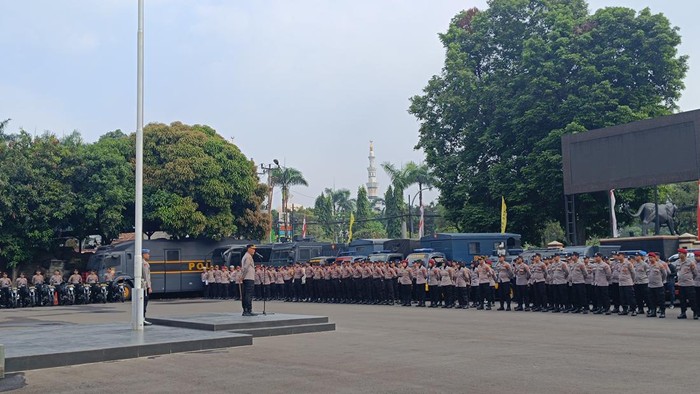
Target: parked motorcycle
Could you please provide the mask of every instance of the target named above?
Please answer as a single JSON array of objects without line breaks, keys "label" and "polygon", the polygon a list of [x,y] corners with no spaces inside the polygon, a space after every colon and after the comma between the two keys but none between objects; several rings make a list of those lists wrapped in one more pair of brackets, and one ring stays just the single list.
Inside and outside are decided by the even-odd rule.
[{"label": "parked motorcycle", "polygon": [[17,288],[18,299],[17,297],[17,306],[20,307],[24,307],[32,305],[32,301],[30,297],[30,291],[28,287],[26,286],[21,286]]},{"label": "parked motorcycle", "polygon": [[63,305],[74,305],[76,300],[76,298],[75,285],[71,284],[67,284],[64,289],[63,300]]},{"label": "parked motorcycle", "polygon": [[122,281],[112,285],[112,294],[111,301],[114,302],[124,302],[126,297],[125,292],[125,285]]},{"label": "parked motorcycle", "polygon": [[94,302],[98,302],[105,303],[108,301],[108,288],[109,284],[107,283],[100,283],[98,286],[96,291],[94,295]]},{"label": "parked motorcycle", "polygon": [[78,289],[76,299],[77,303],[82,304],[86,304],[90,303],[91,297],[91,285],[89,284],[84,283],[84,284],[78,286]]},{"label": "parked motorcycle", "polygon": [[0,288],[0,307],[10,308],[11,291],[11,287],[5,287],[7,288]]},{"label": "parked motorcycle", "polygon": [[37,294],[37,290],[35,286],[30,286],[28,290],[28,305],[32,307],[36,306],[37,305],[39,300]]},{"label": "parked motorcycle", "polygon": [[10,295],[9,306],[12,308],[16,308],[19,306],[20,300],[20,296],[19,289],[16,287],[12,287],[10,290]]},{"label": "parked motorcycle", "polygon": [[42,299],[42,304],[45,305],[53,306],[54,304],[55,297],[56,293],[56,289],[54,285],[47,285],[44,289],[44,293]]}]

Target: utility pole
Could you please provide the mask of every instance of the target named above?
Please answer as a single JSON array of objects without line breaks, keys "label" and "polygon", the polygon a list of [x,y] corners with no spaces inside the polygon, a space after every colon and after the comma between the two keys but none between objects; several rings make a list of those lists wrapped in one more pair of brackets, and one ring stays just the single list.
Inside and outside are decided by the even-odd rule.
[{"label": "utility pole", "polygon": [[272,220],[272,203],[273,193],[272,174],[271,172],[273,168],[280,168],[278,160],[274,158],[273,162],[276,167],[271,164],[265,165],[261,163],[260,167],[262,168],[263,174],[267,174],[268,196],[268,216],[269,220],[268,231],[269,242],[272,243],[273,239],[272,234],[273,225]]},{"label": "utility pole", "polygon": [[413,226],[411,215],[411,199],[410,192],[407,196],[408,208],[408,215],[409,229],[408,227],[409,233],[409,239],[411,239],[412,238]]},{"label": "utility pole", "polygon": [[291,240],[295,239],[294,238],[294,204],[292,204],[292,207],[290,221],[291,232],[289,238]]}]

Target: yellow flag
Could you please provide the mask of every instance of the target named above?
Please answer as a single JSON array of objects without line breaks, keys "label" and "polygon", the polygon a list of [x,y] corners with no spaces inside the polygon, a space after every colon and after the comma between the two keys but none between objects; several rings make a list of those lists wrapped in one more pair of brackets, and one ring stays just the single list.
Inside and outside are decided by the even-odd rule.
[{"label": "yellow flag", "polygon": [[505,233],[506,232],[507,218],[507,209],[505,199],[503,195],[502,198],[501,219],[501,233]]},{"label": "yellow flag", "polygon": [[348,237],[348,242],[349,244],[352,240],[352,238],[353,230],[352,232],[353,225],[355,221],[354,215],[351,211],[349,226]]}]

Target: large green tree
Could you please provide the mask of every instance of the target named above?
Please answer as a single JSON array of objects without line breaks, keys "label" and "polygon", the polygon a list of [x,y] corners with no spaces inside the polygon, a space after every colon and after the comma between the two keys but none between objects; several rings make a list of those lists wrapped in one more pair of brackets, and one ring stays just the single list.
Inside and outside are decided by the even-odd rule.
[{"label": "large green tree", "polygon": [[[34,137],[22,130],[15,134],[6,133],[7,120],[0,123],[0,197],[0,265],[15,267],[21,263],[32,262],[40,252],[55,248],[66,238],[75,238],[81,241],[88,235],[100,234],[104,243],[109,243],[121,232],[133,228],[134,170],[134,135],[127,136],[119,130],[108,133],[94,143],[86,144],[77,131],[61,138],[49,132]],[[207,126],[188,126],[177,122],[170,125],[152,124],[145,128],[144,171],[145,229],[149,232],[162,229],[175,237],[196,237],[219,238],[231,235],[256,239],[264,236],[267,225],[267,215],[259,209],[267,190],[266,186],[258,182],[255,165],[234,146]]]},{"label": "large green tree", "polygon": [[[354,233],[360,232],[367,226],[368,222],[372,217],[370,202],[367,196],[367,192],[364,186],[360,186],[357,192],[355,212],[354,216],[355,218],[355,222],[353,228]],[[359,238],[356,235],[355,238]]]},{"label": "large green tree", "polygon": [[367,192],[364,186],[359,186],[357,194],[355,212],[355,222],[353,228],[353,239],[372,238],[386,238],[386,231],[379,218],[377,218],[377,214],[373,211],[371,203],[367,196]]},{"label": "large green tree", "polygon": [[331,197],[322,193],[315,199],[314,212],[316,217],[326,239],[334,241],[337,241],[336,234],[336,227],[334,223],[335,219],[333,213],[333,203]]},{"label": "large green tree", "polygon": [[134,176],[132,162],[134,146],[130,138],[119,130],[102,135],[97,142],[90,144],[83,143],[79,134],[75,132],[62,139],[62,143],[68,145],[75,154],[66,169],[66,177],[71,189],[68,197],[74,199],[76,207],[66,219],[65,227],[71,229],[70,234],[80,241],[87,236],[97,234],[101,236],[103,243],[109,243],[121,233],[133,226],[133,222],[127,220],[126,212],[133,211],[132,205],[134,200]]},{"label": "large green tree", "polygon": [[386,230],[388,238],[400,238],[402,235],[402,195],[395,192],[394,188],[390,185],[387,189],[384,196],[385,204]]},{"label": "large green tree", "polygon": [[228,236],[236,236],[261,239],[265,235],[269,217],[259,209],[267,191],[266,186],[259,183],[255,164],[246,158],[236,146],[227,141],[213,129],[204,125],[186,125],[180,122],[175,122],[168,125],[157,123],[149,124],[144,129],[144,231],[164,230],[176,238],[188,236],[218,239]]},{"label": "large green tree", "polygon": [[[498,231],[501,195],[508,201],[508,228],[523,234],[526,240],[539,241],[542,225],[551,220],[562,221],[564,216],[560,142],[562,135],[668,114],[675,110],[687,68],[687,58],[678,55],[679,33],[662,14],[653,14],[648,8],[639,12],[621,7],[603,8],[590,15],[585,0],[490,0],[486,10],[471,9],[457,14],[440,38],[447,52],[442,73],[431,78],[422,95],[413,97],[409,111],[421,122],[418,148],[423,148],[441,191],[440,203],[445,207],[449,219],[462,231]],[[606,234],[609,225],[605,192],[579,196],[578,207],[580,227],[592,234]],[[648,199],[648,193],[642,193],[641,200]]]},{"label": "large green tree", "polygon": [[38,251],[47,250],[55,244],[55,239],[62,231],[66,231],[66,221],[78,208],[70,187],[70,163],[74,162],[76,153],[69,144],[65,144],[54,135],[47,132],[39,136],[34,137],[22,130],[16,134],[5,134],[0,128],[0,167],[3,173],[0,177],[0,233],[0,265],[15,267],[21,263],[30,262]]}]

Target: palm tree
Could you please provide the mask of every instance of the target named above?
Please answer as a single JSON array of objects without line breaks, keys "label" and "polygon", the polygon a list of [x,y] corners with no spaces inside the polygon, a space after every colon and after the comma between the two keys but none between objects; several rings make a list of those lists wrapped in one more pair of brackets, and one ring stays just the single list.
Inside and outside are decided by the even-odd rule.
[{"label": "palm tree", "polygon": [[[417,164],[411,161],[399,169],[389,162],[382,163],[382,167],[389,176],[393,185],[395,193],[402,195],[404,190],[416,183],[419,188],[419,206],[423,206],[423,202],[422,193],[425,188],[432,188],[435,184],[437,180],[426,163]],[[402,227],[406,226],[406,222],[402,218]],[[403,209],[399,207],[401,214]],[[409,205],[408,209],[412,209]]]},{"label": "palm tree", "polygon": [[324,193],[330,197],[333,204],[333,214],[338,218],[337,216],[347,214],[355,209],[355,203],[354,199],[350,198],[351,192],[347,189],[340,189],[336,190],[328,188],[326,188]]},{"label": "palm tree", "polygon": [[289,191],[292,186],[300,186],[298,185],[308,186],[308,183],[305,179],[300,171],[294,168],[288,167],[280,167],[272,169],[271,178],[272,187],[280,187],[282,194],[282,208],[286,225],[287,211],[288,213],[287,207],[289,196]]},{"label": "palm tree", "polygon": [[417,164],[410,162],[406,166],[407,171],[409,174],[409,178],[413,183],[417,183],[419,188],[419,206],[423,206],[422,192],[424,187],[431,188],[435,186],[437,179],[430,169],[426,163]]},{"label": "palm tree", "polygon": [[3,120],[5,121],[0,121],[0,133],[2,133],[7,125],[9,123],[11,119],[7,118],[9,119]]},{"label": "palm tree", "polygon": [[388,162],[380,164],[389,177],[395,190],[398,189],[402,192],[412,183],[409,178],[410,174],[407,170],[407,167],[396,168],[393,164]]},{"label": "palm tree", "polygon": [[[389,176],[394,190],[394,195],[400,196],[397,202],[403,200],[403,192],[411,183],[409,178],[409,174],[406,170],[406,167],[397,168],[392,164],[388,162],[385,162],[380,165]],[[406,223],[406,219],[402,216],[401,221],[401,229],[402,237],[405,237],[407,227]],[[404,215],[403,203],[400,203],[396,208],[399,215]]]},{"label": "palm tree", "polygon": [[419,188],[419,204],[423,206],[422,193],[424,187],[430,188],[434,186],[437,180],[430,170],[426,163],[417,164],[411,161],[404,166],[398,169],[392,164],[388,162],[383,163],[382,166],[385,171],[389,176],[391,180],[395,190],[398,189],[402,191],[414,184],[417,184]]}]

